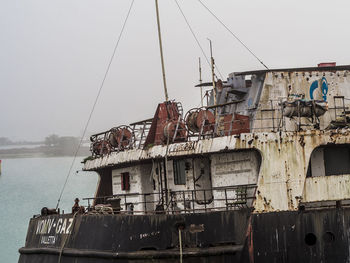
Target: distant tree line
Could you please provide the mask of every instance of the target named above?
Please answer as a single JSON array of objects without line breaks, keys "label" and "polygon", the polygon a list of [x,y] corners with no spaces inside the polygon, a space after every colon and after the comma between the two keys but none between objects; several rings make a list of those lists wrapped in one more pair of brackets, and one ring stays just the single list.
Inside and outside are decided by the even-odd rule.
[{"label": "distant tree line", "polygon": [[45,149],[46,154],[59,155],[73,155],[76,150],[79,144],[79,140],[77,137],[69,136],[65,136],[61,137],[55,134],[46,137],[44,141]]},{"label": "distant tree line", "polygon": [[0,146],[19,145],[20,145],[43,144],[48,147],[62,147],[67,146],[70,144],[76,145],[79,143],[79,139],[75,137],[71,136],[65,136],[61,137],[55,134],[51,135],[47,136],[44,141],[45,142],[39,141],[34,142],[32,141],[13,141],[6,137],[0,137]]},{"label": "distant tree line", "polygon": [[13,143],[11,140],[5,137],[0,137],[0,145],[4,146],[8,145],[12,145]]},{"label": "distant tree line", "polygon": [[17,145],[26,145],[41,144],[42,142],[25,141],[21,140],[23,141],[17,141],[15,142],[6,137],[0,137],[0,146],[4,146]]},{"label": "distant tree line", "polygon": [[[0,137],[0,146],[23,145],[23,147],[16,147],[12,148],[0,149],[0,158],[32,157],[36,157],[41,156],[41,157],[50,156],[73,156],[76,152],[79,145],[80,139],[76,137],[70,136],[60,136],[53,134],[46,137],[44,141],[38,142],[28,142],[24,141],[20,142],[14,142],[9,139],[5,137]],[[77,154],[79,156],[86,156],[90,155],[90,143],[88,140],[84,140]],[[34,147],[26,147],[26,145],[38,145]]]}]

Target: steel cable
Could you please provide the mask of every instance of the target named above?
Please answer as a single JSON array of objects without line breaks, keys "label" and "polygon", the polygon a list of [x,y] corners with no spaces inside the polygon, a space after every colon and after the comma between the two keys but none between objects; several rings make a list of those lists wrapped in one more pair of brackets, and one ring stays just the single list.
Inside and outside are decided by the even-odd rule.
[{"label": "steel cable", "polygon": [[67,183],[73,167],[79,150],[81,146],[87,130],[89,124],[96,106],[102,90],[104,86],[105,81],[110,70],[110,68],[114,58],[122,36],[124,31],[131,12],[135,0],[132,0],[122,27],[121,31],[119,35],[111,57],[110,59],[103,78],[101,83],[96,97],[91,110],[87,121],[82,135],[74,155],[73,160],[70,167],[67,175],[62,189],[57,202],[56,209],[57,210]]},{"label": "steel cable", "polygon": [[245,47],[245,49],[255,57],[268,71],[270,69],[264,64],[262,60],[258,58],[255,54],[244,42],[240,40],[241,39],[229,29],[214,13],[200,0],[197,1],[214,17],[229,33],[244,47]]},{"label": "steel cable", "polygon": [[[197,37],[188,20],[179,4],[177,0],[174,0],[178,7],[178,8],[182,15],[187,25],[199,47],[207,62],[209,66],[210,68],[211,66],[211,64],[208,58],[205,53],[203,48],[200,43]],[[215,67],[221,78],[222,80],[223,78],[223,77],[219,69],[215,63]]]}]

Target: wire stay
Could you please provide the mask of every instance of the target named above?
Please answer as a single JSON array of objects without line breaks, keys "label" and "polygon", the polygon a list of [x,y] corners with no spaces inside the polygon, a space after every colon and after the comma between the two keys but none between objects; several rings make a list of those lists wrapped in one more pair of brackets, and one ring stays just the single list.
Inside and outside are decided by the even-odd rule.
[{"label": "wire stay", "polygon": [[258,60],[268,71],[270,69],[265,65],[261,59],[259,59],[257,55],[241,40],[240,39],[237,35],[230,30],[222,21],[200,0],[197,1],[214,17],[229,33],[242,45],[242,46]]},{"label": "wire stay", "polygon": [[[177,0],[174,0],[177,6],[185,21],[188,27],[200,49],[207,62],[209,66],[210,68],[211,66],[211,64],[205,52],[196,35],[187,18],[182,9]],[[218,67],[215,64],[216,69],[219,74],[221,78],[222,80],[223,78],[223,77]]]},{"label": "wire stay", "polygon": [[101,83],[96,97],[92,107],[82,135],[76,150],[71,164],[67,175],[62,189],[59,196],[56,207],[56,211],[59,205],[66,186],[72,170],[79,150],[82,144],[84,138],[91,119],[99,98],[102,90],[104,86],[106,79],[111,67],[114,58],[121,39],[124,31],[131,12],[132,8],[134,4],[135,0],[132,0],[125,19],[120,33],[117,39],[117,41],[114,47],[113,52],[110,59],[108,64],[103,78]]}]

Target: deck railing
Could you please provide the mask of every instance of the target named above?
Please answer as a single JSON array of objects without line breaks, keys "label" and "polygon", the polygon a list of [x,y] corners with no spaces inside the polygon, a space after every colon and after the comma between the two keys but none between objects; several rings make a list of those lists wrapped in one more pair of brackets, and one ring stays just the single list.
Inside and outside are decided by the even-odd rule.
[{"label": "deck railing", "polygon": [[94,213],[125,214],[168,214],[191,213],[200,213],[213,211],[230,210],[234,210],[251,207],[255,198],[256,184],[249,184],[247,185],[240,185],[221,187],[215,187],[208,189],[198,189],[178,191],[167,191],[148,193],[130,193],[91,198],[83,198],[87,203],[87,211]]},{"label": "deck railing", "polygon": [[[169,139],[169,143],[191,141],[195,141],[223,136],[237,135],[242,133],[259,132],[298,131],[308,129],[320,129],[320,118],[314,115],[308,117],[296,116],[284,116],[285,108],[284,102],[288,101],[289,97],[280,97],[282,98],[271,100],[260,100],[256,108],[248,108],[240,111],[235,109],[233,103],[226,103],[225,106],[220,105],[207,107],[205,109],[214,112],[214,108],[218,110],[215,119],[215,123],[205,121],[198,127],[199,131],[191,131],[190,128],[183,125],[178,125],[173,137]],[[129,126],[119,126],[108,131],[92,135],[91,138],[91,149],[93,157],[100,157],[108,154],[112,152],[117,152],[129,149],[144,149],[146,138],[150,130],[152,119],[148,119],[140,122],[134,123]],[[348,104],[344,102],[350,100],[342,96],[333,96],[333,100],[329,99],[330,107],[328,107],[329,121],[336,121],[339,126],[349,127]],[[111,143],[111,132],[119,130],[128,131],[128,136],[121,136],[117,143]],[[303,97],[299,94],[293,94],[292,98],[299,100],[304,104]],[[156,141],[151,145],[166,144],[166,141]],[[157,133],[155,137],[160,137]]]}]

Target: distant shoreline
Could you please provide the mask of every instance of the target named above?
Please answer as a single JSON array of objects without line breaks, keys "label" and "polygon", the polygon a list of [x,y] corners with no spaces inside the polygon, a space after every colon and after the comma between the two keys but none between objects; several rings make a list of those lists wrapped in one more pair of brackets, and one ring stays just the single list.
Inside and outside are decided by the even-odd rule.
[{"label": "distant shoreline", "polygon": [[[27,158],[37,158],[58,157],[65,157],[74,156],[75,151],[73,150],[75,149],[67,149],[59,147],[55,147],[39,146],[41,147],[29,148],[20,148],[4,149],[0,150],[0,159],[4,159]],[[77,156],[82,157],[86,157],[90,155],[91,155],[89,147],[83,146],[79,149]]]}]

